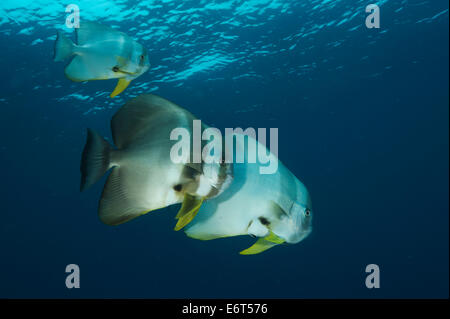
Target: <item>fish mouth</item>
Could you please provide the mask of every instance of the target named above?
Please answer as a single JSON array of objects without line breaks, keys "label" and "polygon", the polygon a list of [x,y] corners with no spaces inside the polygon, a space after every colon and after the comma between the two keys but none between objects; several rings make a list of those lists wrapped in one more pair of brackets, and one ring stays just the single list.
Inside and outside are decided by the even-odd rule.
[{"label": "fish mouth", "polygon": [[278,234],[277,231],[273,231],[277,236],[283,239],[286,243],[291,244],[296,244],[300,242],[306,238],[310,234],[312,230],[311,226],[306,227],[302,222],[302,217],[296,218],[294,215],[290,221],[286,225],[285,223],[283,228],[278,230]]},{"label": "fish mouth", "polygon": [[113,69],[114,72],[122,74],[128,76],[136,77],[145,72],[146,71],[140,70],[133,72],[125,70],[122,69],[117,66],[116,65]]},{"label": "fish mouth", "polygon": [[150,67],[149,66],[145,66],[140,68],[135,72],[130,72],[129,75],[132,76],[137,77],[143,74],[148,71]]},{"label": "fish mouth", "polygon": [[132,76],[136,76],[140,74],[140,72],[130,72],[122,70],[119,70],[119,72],[124,74],[127,75]]},{"label": "fish mouth", "polygon": [[300,242],[306,238],[311,233],[311,229],[307,230],[301,231],[291,234],[293,235],[288,236],[288,238],[284,238],[287,244],[296,244]]}]

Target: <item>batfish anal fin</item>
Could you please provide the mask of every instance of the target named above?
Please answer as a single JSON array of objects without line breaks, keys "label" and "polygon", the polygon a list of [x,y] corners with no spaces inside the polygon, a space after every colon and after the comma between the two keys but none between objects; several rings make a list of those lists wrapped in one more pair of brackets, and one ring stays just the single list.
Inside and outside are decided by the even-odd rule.
[{"label": "batfish anal fin", "polygon": [[270,232],[267,236],[258,239],[255,244],[248,248],[240,252],[241,255],[251,255],[258,254],[267,250],[275,246],[284,242],[284,240],[276,235],[272,232]]},{"label": "batfish anal fin", "polygon": [[111,94],[110,97],[113,98],[121,93],[127,88],[131,81],[131,80],[126,79],[124,78],[120,78],[118,81],[117,85],[114,90]]},{"label": "batfish anal fin", "polygon": [[108,225],[118,225],[143,215],[157,208],[155,204],[149,205],[146,191],[149,187],[147,183],[149,175],[136,170],[132,167],[120,166],[115,166],[112,170],[105,184],[100,201],[98,214],[101,221]]},{"label": "batfish anal fin", "polygon": [[192,221],[199,211],[204,199],[203,197],[197,197],[187,194],[186,194],[183,201],[182,205],[179,211],[176,216],[176,219],[178,219],[177,223],[174,229],[176,231],[180,230]]}]

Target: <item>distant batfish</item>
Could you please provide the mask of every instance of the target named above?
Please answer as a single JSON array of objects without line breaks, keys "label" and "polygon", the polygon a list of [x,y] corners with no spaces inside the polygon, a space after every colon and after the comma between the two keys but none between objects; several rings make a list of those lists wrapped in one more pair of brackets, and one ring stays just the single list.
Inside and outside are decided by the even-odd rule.
[{"label": "distant batfish", "polygon": [[[248,235],[259,238],[253,246],[239,253],[246,255],[257,254],[277,245],[285,243],[294,244],[300,242],[309,235],[312,230],[312,206],[310,196],[305,186],[278,160],[278,171],[273,174],[260,174],[258,163],[233,163],[233,181],[227,189],[219,196],[209,200],[202,205],[194,221],[185,228],[185,232],[188,236],[196,239],[205,240],[243,235]],[[255,154],[262,151],[268,153],[267,148],[250,136],[240,136],[243,138],[236,138],[236,154],[242,152]],[[226,147],[233,147],[231,144]]]},{"label": "distant batfish", "polygon": [[[176,128],[186,129],[192,136],[194,115],[171,102],[155,95],[142,95],[127,102],[113,117],[111,123],[112,136],[116,148],[112,147],[106,140],[92,130],[88,130],[87,141],[82,155],[81,166],[81,191],[95,183],[109,170],[111,171],[103,190],[98,211],[101,221],[109,225],[118,225],[154,210],[182,202],[181,208],[176,217],[178,221],[174,230],[179,230],[192,221],[205,200],[219,196],[229,185],[232,179],[232,165],[223,163],[203,163],[193,164],[186,161],[175,163],[171,158],[171,150],[176,141],[170,139],[172,130]],[[188,155],[192,160],[192,144]]]},{"label": "distant batfish", "polygon": [[58,31],[55,47],[54,56],[54,61],[62,61],[70,57],[74,56],[72,60],[65,69],[65,74],[68,79],[78,82],[83,81],[114,79],[119,79],[117,86],[109,97],[114,97],[124,91],[131,81],[146,72],[150,66],[147,50],[140,44],[127,35],[112,28],[93,22],[81,21],[80,28],[76,28],[77,45]]}]

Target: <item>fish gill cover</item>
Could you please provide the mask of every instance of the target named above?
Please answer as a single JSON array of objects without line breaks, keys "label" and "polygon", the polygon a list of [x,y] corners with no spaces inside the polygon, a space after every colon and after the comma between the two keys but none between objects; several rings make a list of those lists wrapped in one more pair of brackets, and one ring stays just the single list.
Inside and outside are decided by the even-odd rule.
[{"label": "fish gill cover", "polygon": [[[0,233],[0,239],[4,244],[0,265],[0,297],[369,297],[448,297],[448,1],[406,0],[365,1],[361,0],[254,0],[202,1],[140,0],[92,1],[2,0],[0,4],[0,30],[2,82],[0,89],[0,112],[3,220]],[[181,234],[161,231],[173,222],[164,214],[154,214],[121,228],[105,228],[95,217],[97,194],[78,194],[79,160],[87,127],[95,127],[105,135],[109,134],[109,120],[116,110],[131,98],[150,92],[170,98],[212,125],[220,127],[280,127],[280,159],[310,188],[316,212],[314,233],[304,244],[249,259],[234,255],[236,245],[244,246],[248,239],[238,238],[210,243],[183,239]],[[73,30],[65,27],[66,7],[70,2],[79,6],[81,21],[95,21],[127,33],[148,49],[151,68],[114,100],[108,97],[115,84],[108,80],[91,83],[72,83],[64,77],[62,64],[52,62],[53,48],[57,30],[74,39]],[[60,277],[68,263],[78,263],[82,269],[84,289],[75,292],[66,289]],[[384,273],[382,289],[368,290],[364,284],[365,265],[376,262]],[[381,9],[381,29],[367,29],[364,23],[368,3],[376,3]],[[185,268],[186,278],[179,274],[180,265]]]}]

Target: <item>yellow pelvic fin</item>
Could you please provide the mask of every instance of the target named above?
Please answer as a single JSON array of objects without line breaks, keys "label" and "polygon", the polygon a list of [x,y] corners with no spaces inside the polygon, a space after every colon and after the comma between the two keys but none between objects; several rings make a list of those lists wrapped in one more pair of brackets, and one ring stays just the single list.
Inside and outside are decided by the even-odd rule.
[{"label": "yellow pelvic fin", "polygon": [[270,232],[266,237],[260,238],[257,240],[255,244],[248,248],[240,252],[241,255],[249,255],[258,254],[275,246],[284,242],[284,240],[276,235],[272,232]]},{"label": "yellow pelvic fin", "polygon": [[117,85],[114,90],[111,94],[110,97],[113,98],[118,95],[126,89],[129,84],[130,84],[131,80],[128,80],[124,78],[120,78],[117,84]]},{"label": "yellow pelvic fin", "polygon": [[174,229],[176,231],[180,230],[192,221],[198,212],[201,206],[204,199],[187,194],[185,194],[183,202],[181,207],[179,211],[176,216],[176,218],[178,221]]}]

